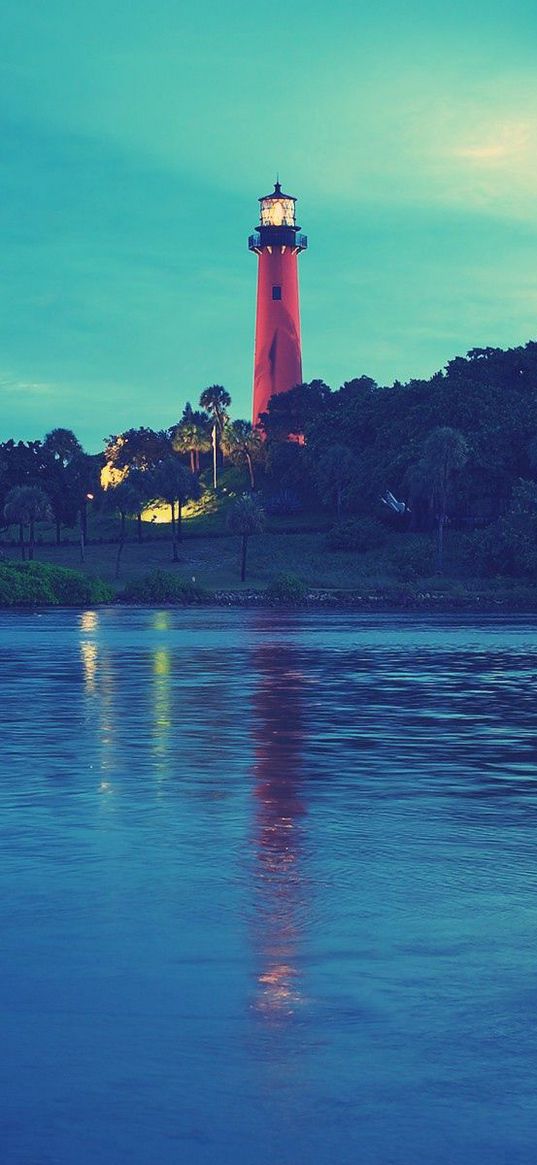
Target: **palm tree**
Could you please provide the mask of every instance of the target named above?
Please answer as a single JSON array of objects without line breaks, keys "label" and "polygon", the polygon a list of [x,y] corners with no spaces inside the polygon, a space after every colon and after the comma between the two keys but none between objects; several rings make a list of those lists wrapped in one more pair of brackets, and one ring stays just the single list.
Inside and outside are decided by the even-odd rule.
[{"label": "palm tree", "polygon": [[56,527],[56,544],[61,545],[61,529],[62,523],[69,524],[75,517],[66,479],[66,470],[73,460],[83,453],[82,447],[72,430],[63,428],[55,428],[45,435],[42,448],[46,461],[46,482]]},{"label": "palm tree", "polygon": [[231,396],[223,386],[213,385],[204,390],[201,394],[199,403],[202,408],[207,411],[212,420],[213,469],[213,485],[216,490],[217,484],[217,460],[218,442],[228,417],[227,410],[231,403]]},{"label": "palm tree", "polygon": [[233,533],[241,536],[241,559],[240,578],[244,583],[246,575],[246,559],[248,539],[254,534],[262,532],[265,527],[265,515],[263,510],[256,498],[250,495],[244,495],[235,501],[228,512],[227,523],[229,530]]},{"label": "palm tree", "polygon": [[468,457],[468,446],[465,438],[459,430],[447,426],[434,428],[425,439],[421,458],[415,468],[415,486],[428,497],[431,510],[435,517],[437,528],[437,568],[440,573],[443,567],[444,531],[447,515],[449,496],[455,472],[464,466]]},{"label": "palm tree", "polygon": [[120,527],[118,549],[116,559],[115,577],[119,578],[120,562],[125,542],[126,520],[128,516],[136,515],[140,525],[141,517],[141,511],[145,503],[149,501],[151,495],[150,476],[148,471],[132,470],[127,477],[115,486],[109,488],[105,493],[106,504],[120,514]]},{"label": "palm tree", "polygon": [[[170,456],[159,462],[151,473],[150,477],[152,496],[152,501],[161,500],[169,504],[171,513],[172,545],[172,561],[178,562],[177,542],[181,540],[182,507],[188,500],[196,500],[200,497],[201,489],[199,482],[196,476],[184,467],[176,456]],[[176,520],[176,504],[177,506],[177,523]]]},{"label": "palm tree", "polygon": [[188,454],[190,458],[191,473],[199,472],[200,467],[199,454],[211,450],[211,437],[206,427],[194,420],[182,420],[172,433],[172,447],[174,451],[183,454]]},{"label": "palm tree", "polygon": [[264,452],[264,443],[259,432],[250,422],[242,420],[225,423],[221,436],[221,448],[225,456],[229,457],[232,462],[240,465],[246,463],[248,469],[251,489],[255,490],[254,462],[260,460]]},{"label": "palm tree", "polygon": [[25,559],[24,526],[29,525],[28,557],[30,561],[34,559],[35,533],[35,522],[48,520],[52,517],[49,499],[45,492],[38,486],[15,486],[7,493],[4,509],[4,515],[8,523],[19,524],[21,531],[21,548],[23,562]]}]

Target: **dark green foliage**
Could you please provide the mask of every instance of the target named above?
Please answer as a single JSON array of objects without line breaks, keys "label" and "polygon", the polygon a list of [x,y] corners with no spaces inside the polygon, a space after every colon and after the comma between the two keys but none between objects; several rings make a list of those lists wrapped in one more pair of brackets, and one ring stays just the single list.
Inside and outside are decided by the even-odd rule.
[{"label": "dark green foliage", "polygon": [[301,579],[292,573],[282,573],[274,578],[268,586],[265,593],[270,602],[291,605],[298,605],[304,602],[307,596],[307,587]]},{"label": "dark green foliage", "polygon": [[[533,442],[537,435],[537,343],[532,344],[505,352],[493,349],[472,350],[466,358],[458,358],[427,381],[414,381],[381,389],[369,381],[352,382],[330,396],[327,404],[309,421],[307,447],[311,457],[318,458],[329,444],[345,444],[357,457],[357,474],[346,499],[350,511],[367,513],[388,487],[400,499],[408,502],[411,490],[410,472],[421,457],[427,436],[438,426],[459,430],[468,445],[468,463],[459,469],[450,489],[449,520],[464,522],[496,518],[507,505],[514,478],[533,476]],[[414,528],[430,528],[433,520],[428,506],[411,509]]]},{"label": "dark green foliage", "polygon": [[216,423],[219,433],[223,432],[222,431],[228,416],[227,411],[231,403],[231,397],[228,391],[222,385],[212,385],[204,390],[201,394],[199,402],[202,410],[206,412],[214,423]]},{"label": "dark green foliage", "polygon": [[152,468],[160,461],[169,456],[171,449],[170,439],[167,433],[163,431],[155,431],[147,427],[130,429],[118,435],[111,435],[108,440],[105,451],[105,457],[106,463],[118,469],[134,469],[147,470]]},{"label": "dark green foliage", "polygon": [[326,537],[327,546],[333,550],[352,551],[362,553],[380,548],[386,543],[388,536],[386,528],[379,522],[371,518],[364,517],[362,518],[350,518],[337,523],[328,533]]},{"label": "dark green foliage", "polygon": [[253,491],[256,485],[254,470],[254,466],[265,459],[265,447],[259,431],[250,422],[239,419],[225,424],[221,434],[220,443],[222,451],[235,465],[245,465],[248,471],[250,487]]},{"label": "dark green foliage", "polygon": [[424,535],[399,535],[391,548],[391,560],[394,572],[397,578],[404,582],[412,582],[419,579],[429,578],[435,574],[436,570],[434,547],[431,539]]},{"label": "dark green foliage", "polygon": [[[162,500],[170,505],[170,509],[172,536],[172,558],[174,562],[178,560],[178,551],[177,542],[181,540],[182,534],[182,506],[190,500],[198,500],[201,495],[201,488],[200,483],[196,475],[188,471],[181,463],[177,455],[173,454],[157,464],[150,474],[150,484],[148,488],[148,495],[154,500]],[[177,504],[177,522],[175,509]]]},{"label": "dark green foliage", "polygon": [[294,386],[289,391],[272,396],[268,404],[267,412],[261,415],[260,422],[267,436],[279,440],[284,440],[291,436],[302,436],[308,432],[310,424],[325,412],[330,399],[330,388],[320,379]]},{"label": "dark green foliage", "polygon": [[282,489],[271,495],[265,500],[265,511],[268,516],[287,516],[296,514],[300,512],[302,508],[299,496],[294,489]]},{"label": "dark green foliage", "polygon": [[50,577],[34,573],[38,564],[34,563],[23,564],[1,564],[0,565],[0,607],[47,605],[56,605],[57,602]]},{"label": "dark green foliage", "polygon": [[314,464],[314,473],[321,497],[324,503],[335,507],[338,520],[341,516],[342,509],[347,506],[349,495],[352,496],[352,486],[358,476],[358,466],[355,458],[349,449],[344,445],[336,443],[328,446]]},{"label": "dark green foliage", "polygon": [[222,385],[213,385],[202,391],[199,402],[201,407],[211,417],[211,441],[213,452],[213,488],[216,489],[218,478],[219,446],[223,430],[228,418],[228,409],[231,403],[231,396]]},{"label": "dark green foliage", "polygon": [[467,572],[474,578],[484,578],[507,577],[537,579],[537,522],[535,518],[528,523],[521,520],[521,516],[510,514],[491,525],[484,530],[477,530],[471,535],[465,538],[461,558]]},{"label": "dark green foliage", "polygon": [[111,601],[114,596],[111,588],[102,580],[89,577],[79,572],[42,563],[33,562],[25,564],[0,562],[0,606],[4,607],[45,605],[80,606]]},{"label": "dark green foliage", "polygon": [[515,484],[508,512],[495,523],[465,538],[463,548],[463,563],[468,573],[475,577],[516,576],[532,579],[537,578],[537,484],[532,481],[520,480]]},{"label": "dark green foliage", "polygon": [[28,553],[29,559],[33,561],[35,540],[35,527],[37,522],[47,520],[51,515],[50,501],[44,490],[40,486],[32,485],[13,486],[7,495],[4,507],[4,516],[8,523],[15,523],[19,525],[21,532],[21,547],[23,560],[25,556],[25,548],[23,536],[24,527],[28,526],[29,530]]},{"label": "dark green foliage", "polygon": [[270,503],[273,498],[288,499],[291,494],[295,500],[294,513],[301,509],[318,510],[320,501],[314,474],[315,462],[305,446],[295,441],[279,440],[267,440],[266,445],[266,459],[263,486],[263,493]]},{"label": "dark green foliage", "polygon": [[265,528],[265,513],[257,498],[253,495],[244,495],[234,501],[227,514],[227,525],[230,532],[239,535],[241,539],[241,560],[240,573],[241,581],[245,582],[246,572],[246,564],[247,544],[249,539],[252,535],[262,533]]},{"label": "dark green foliage", "polygon": [[151,573],[133,580],[127,584],[123,596],[127,600],[143,603],[166,603],[184,605],[201,604],[209,599],[209,593],[201,586],[193,581],[189,582],[170,572],[156,570]]}]

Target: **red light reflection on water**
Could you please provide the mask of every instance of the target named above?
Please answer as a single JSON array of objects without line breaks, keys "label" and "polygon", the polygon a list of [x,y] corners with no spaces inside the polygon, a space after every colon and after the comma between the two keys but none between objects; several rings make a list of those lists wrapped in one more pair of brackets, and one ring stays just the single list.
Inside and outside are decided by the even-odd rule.
[{"label": "red light reflection on water", "polygon": [[303,777],[303,738],[302,676],[296,665],[296,654],[290,646],[262,644],[255,652],[254,667],[259,679],[253,700],[254,722],[254,787],[253,848],[255,856],[255,889],[254,942],[258,965],[254,1010],[267,1021],[282,1023],[293,1017],[303,1000],[298,954],[301,935],[300,917],[303,913],[303,889],[301,871],[302,822],[305,811],[301,789]]}]

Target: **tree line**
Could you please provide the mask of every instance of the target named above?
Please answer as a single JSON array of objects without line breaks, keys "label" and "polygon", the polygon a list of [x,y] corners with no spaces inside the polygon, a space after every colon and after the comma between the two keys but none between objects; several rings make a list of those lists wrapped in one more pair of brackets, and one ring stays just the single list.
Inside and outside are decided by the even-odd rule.
[{"label": "tree line", "polygon": [[[259,496],[266,513],[292,514],[300,509],[332,511],[335,521],[374,514],[417,532],[436,528],[440,556],[446,523],[468,530],[491,526],[511,511],[514,497],[529,499],[532,491],[519,483],[537,483],[537,342],[513,349],[475,348],[429,378],[381,387],[367,375],[350,380],[334,391],[318,379],[273,397],[257,429],[247,421],[230,419],[231,394],[219,384],[202,391],[197,409],[187,402],[179,421],[164,432],[141,427],[110,436],[101,455],[89,456],[69,429],[53,429],[42,441],[6,442],[0,445],[0,499],[6,523],[28,528],[31,555],[35,523],[47,517],[55,522],[58,542],[63,526],[79,528],[82,550],[87,534],[87,503],[118,513],[118,555],[125,539],[126,518],[138,518],[138,538],[142,538],[141,514],[146,506],[160,501],[169,506],[173,558],[177,557],[183,506],[208,486],[217,489],[224,460],[244,469],[245,493]],[[386,495],[397,501],[398,510],[387,514]]]},{"label": "tree line", "polygon": [[36,523],[53,520],[56,528],[56,542],[60,545],[63,527],[78,528],[82,560],[87,540],[87,515],[90,502],[99,511],[117,514],[119,519],[116,573],[125,541],[127,518],[137,518],[138,540],[142,541],[142,513],[148,506],[164,504],[169,507],[173,561],[178,560],[178,543],[181,539],[183,507],[187,502],[198,499],[206,483],[200,484],[200,473],[210,458],[210,479],[213,489],[217,490],[219,469],[225,459],[246,469],[249,491],[256,489],[255,469],[263,454],[263,441],[260,433],[247,421],[230,419],[231,396],[222,385],[213,385],[201,392],[198,410],[187,401],[178,423],[165,430],[157,431],[144,426],[109,436],[102,454],[92,455],[85,452],[75,434],[66,428],[54,428],[41,440],[15,442],[11,439],[0,444],[0,502],[6,527],[18,525],[22,556],[34,557]]}]

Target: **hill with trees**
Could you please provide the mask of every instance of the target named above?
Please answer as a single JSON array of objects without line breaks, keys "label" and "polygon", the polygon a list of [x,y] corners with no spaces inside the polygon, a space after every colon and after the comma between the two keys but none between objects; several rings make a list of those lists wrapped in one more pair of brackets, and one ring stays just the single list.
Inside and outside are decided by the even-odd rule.
[{"label": "hill with trees", "polygon": [[[367,565],[376,563],[380,574],[409,580],[446,576],[460,579],[517,578],[537,583],[537,342],[513,349],[473,349],[428,379],[382,387],[366,376],[351,379],[334,391],[317,379],[272,398],[258,428],[232,414],[232,395],[220,384],[201,390],[198,409],[186,402],[179,420],[162,432],[141,426],[107,438],[102,453],[89,455],[71,431],[57,427],[40,440],[0,443],[0,513],[4,516],[1,537],[8,555],[17,543],[22,557],[74,544],[83,563],[88,543],[115,542],[117,575],[126,541],[140,545],[140,566],[144,565],[143,545],[168,536],[171,560],[178,561],[184,523],[189,536],[231,538],[234,530],[243,547],[249,496],[260,516],[251,532],[267,531],[253,542],[254,573],[257,546],[272,533],[295,532],[286,542],[290,567],[295,569],[296,539],[308,535],[325,557],[319,585],[330,585],[329,556],[340,555],[339,585],[352,587]],[[288,565],[277,555],[279,569]]]}]

